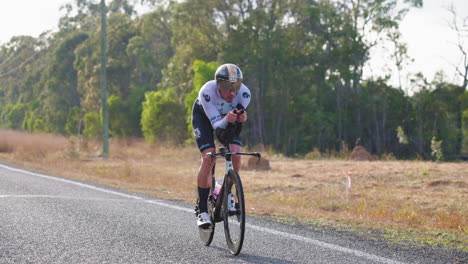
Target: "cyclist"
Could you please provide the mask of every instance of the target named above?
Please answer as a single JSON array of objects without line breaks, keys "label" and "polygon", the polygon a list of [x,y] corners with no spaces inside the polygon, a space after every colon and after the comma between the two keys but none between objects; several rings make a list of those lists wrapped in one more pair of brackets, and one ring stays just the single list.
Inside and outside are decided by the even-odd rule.
[{"label": "cyclist", "polygon": [[[200,90],[198,97],[193,106],[192,115],[192,124],[193,130],[198,147],[202,155],[200,168],[198,174],[198,191],[199,199],[198,203],[199,213],[197,221],[197,225],[202,228],[207,228],[212,225],[210,217],[207,212],[207,201],[212,181],[212,169],[217,159],[205,155],[209,152],[215,153],[214,134],[216,134],[221,141],[228,141],[233,143],[230,145],[231,151],[238,152],[242,152],[242,141],[240,136],[241,124],[247,121],[247,113],[245,110],[249,104],[251,99],[251,94],[249,89],[242,83],[243,79],[243,75],[239,67],[233,64],[223,64],[216,70],[214,79],[204,84]],[[240,156],[233,156],[232,158],[234,169],[239,171],[241,163]]]}]

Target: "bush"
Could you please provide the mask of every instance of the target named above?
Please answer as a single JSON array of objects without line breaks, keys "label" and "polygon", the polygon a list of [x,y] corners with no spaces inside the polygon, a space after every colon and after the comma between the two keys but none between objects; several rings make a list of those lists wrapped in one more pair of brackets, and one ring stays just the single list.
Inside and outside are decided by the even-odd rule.
[{"label": "bush", "polygon": [[69,112],[67,118],[65,127],[65,131],[70,135],[76,135],[79,131],[81,134],[80,127],[81,114],[81,110],[79,107],[75,106],[71,108],[70,107]]},{"label": "bush", "polygon": [[84,115],[84,127],[83,134],[88,138],[97,138],[101,135],[103,130],[103,126],[101,121],[101,117],[99,113],[95,112],[91,112]]},{"label": "bush", "polygon": [[118,96],[112,96],[108,98],[109,125],[109,133],[113,136],[120,137],[124,137],[132,133],[131,118],[129,108]]},{"label": "bush", "polygon": [[22,123],[22,129],[25,131],[31,132],[33,131],[34,117],[34,112],[32,111],[27,111],[25,114],[25,116]]},{"label": "bush", "polygon": [[46,128],[45,123],[42,119],[35,119],[34,121],[33,128],[33,132],[46,132]]},{"label": "bush", "polygon": [[186,110],[186,121],[188,125],[188,131],[193,138],[191,119],[192,109],[193,104],[196,100],[199,92],[202,86],[208,81],[213,79],[214,75],[219,64],[216,62],[211,62],[207,63],[203,61],[199,60],[195,60],[193,64],[194,76],[193,85],[194,83],[194,89],[186,95],[184,102]]},{"label": "bush", "polygon": [[145,140],[149,143],[154,143],[158,140],[165,141],[169,141],[173,143],[182,144],[187,137],[186,128],[186,124],[184,118],[184,106],[178,103],[174,99],[176,97],[173,91],[169,90],[162,91],[145,92],[145,100],[143,103],[143,108],[141,120],[142,129]]},{"label": "bush", "polygon": [[17,129],[18,129],[22,128],[22,124],[26,114],[27,110],[27,105],[25,104],[17,104],[12,107],[11,108],[8,114],[7,113],[8,128]]}]

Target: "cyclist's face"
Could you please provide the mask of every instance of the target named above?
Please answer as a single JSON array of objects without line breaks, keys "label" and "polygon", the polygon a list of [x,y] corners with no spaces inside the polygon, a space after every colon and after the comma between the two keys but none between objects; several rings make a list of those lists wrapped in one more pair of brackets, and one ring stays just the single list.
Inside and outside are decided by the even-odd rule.
[{"label": "cyclist's face", "polygon": [[225,100],[230,103],[234,100],[234,98],[237,94],[238,90],[240,89],[241,83],[240,81],[235,81],[237,82],[233,83],[226,81],[218,81],[218,89],[219,87],[221,97]]}]

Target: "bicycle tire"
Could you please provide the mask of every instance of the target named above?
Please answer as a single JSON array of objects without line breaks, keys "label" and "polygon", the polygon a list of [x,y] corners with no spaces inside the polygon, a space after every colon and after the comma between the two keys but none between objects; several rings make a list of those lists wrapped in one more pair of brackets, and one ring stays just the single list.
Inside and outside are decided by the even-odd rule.
[{"label": "bicycle tire", "polygon": [[[244,194],[242,186],[241,180],[238,173],[234,170],[230,170],[224,182],[225,186],[223,206],[223,215],[225,236],[227,244],[231,254],[235,255],[239,254],[242,248],[244,238],[245,230],[245,205]],[[229,212],[228,202],[228,194],[232,192],[236,206],[236,212]]]},{"label": "bicycle tire", "polygon": [[215,205],[212,196],[213,198],[213,192],[215,184],[214,176],[212,180],[212,185],[210,189],[210,194],[207,202],[208,214],[210,215],[212,223],[212,226],[208,228],[198,228],[199,230],[199,235],[201,240],[205,246],[209,246],[211,243],[213,239],[215,231],[215,225],[214,218],[213,214]]}]

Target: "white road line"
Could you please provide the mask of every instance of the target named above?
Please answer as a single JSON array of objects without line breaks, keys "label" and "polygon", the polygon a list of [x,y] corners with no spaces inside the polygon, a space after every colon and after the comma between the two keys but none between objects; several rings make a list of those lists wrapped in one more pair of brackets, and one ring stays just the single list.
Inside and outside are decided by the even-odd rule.
[{"label": "white road line", "polygon": [[63,182],[72,184],[76,185],[90,189],[107,193],[133,199],[143,200],[143,198],[137,196],[131,195],[126,194],[101,188],[86,184],[74,181],[56,177],[54,177],[38,173],[31,172],[26,170],[19,169],[0,164],[0,168],[8,169],[9,170],[22,173],[31,175],[47,179]]},{"label": "white road line", "polygon": [[38,198],[57,199],[80,200],[99,201],[130,201],[127,199],[116,199],[98,198],[86,197],[68,196],[48,195],[0,195],[0,198],[27,198]]},{"label": "white road line", "polygon": [[351,249],[337,245],[332,244],[313,239],[293,234],[275,230],[258,226],[253,225],[246,223],[246,227],[253,229],[258,231],[281,236],[292,239],[304,242],[326,248],[354,255],[360,257],[368,259],[379,263],[392,264],[403,264],[405,263],[370,254],[357,250]]},{"label": "white road line", "polygon": [[[246,227],[257,231],[279,236],[307,243],[341,252],[353,255],[380,263],[389,264],[405,264],[401,262],[363,252],[363,251],[356,250],[324,242],[306,237],[258,226],[246,223]],[[121,193],[74,181],[32,172],[25,170],[15,168],[0,164],[0,167],[8,170],[31,175],[47,179],[73,184],[82,187],[119,196],[132,199],[141,200],[145,202],[185,212],[193,213],[193,210],[183,207],[169,204],[162,201],[148,200],[138,196]],[[1,195],[0,198],[5,196],[9,195]]]}]

